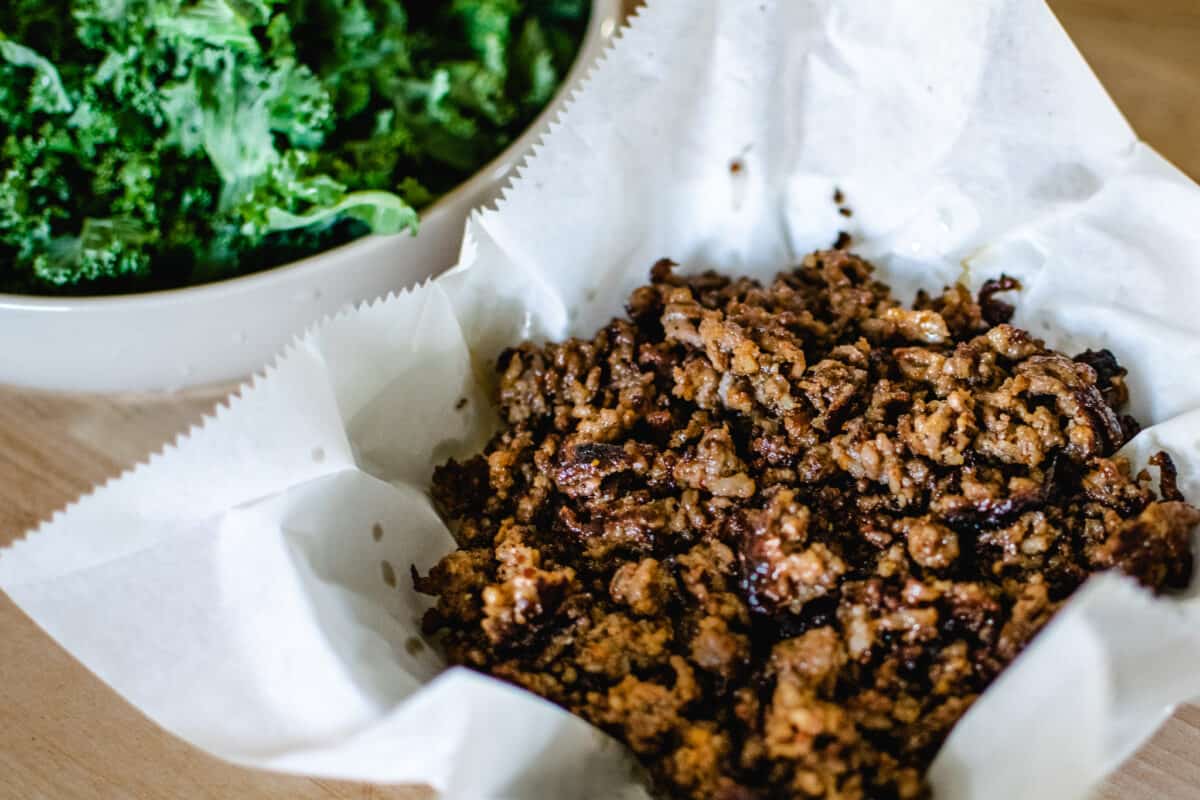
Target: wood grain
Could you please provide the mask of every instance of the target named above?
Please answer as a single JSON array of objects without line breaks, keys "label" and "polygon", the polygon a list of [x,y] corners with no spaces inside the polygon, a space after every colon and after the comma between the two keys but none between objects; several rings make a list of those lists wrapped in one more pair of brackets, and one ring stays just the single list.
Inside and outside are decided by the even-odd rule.
[{"label": "wood grain", "polygon": [[[426,789],[396,787],[387,788],[266,774],[224,764],[167,735],[136,712],[51,642],[4,595],[0,599],[0,798],[130,798],[229,797],[301,800],[309,798],[413,800],[432,796]],[[223,393],[218,390],[171,396],[92,397],[51,395],[0,388],[0,547],[91,487],[131,466],[200,419]],[[1051,4],[1141,136],[1194,177],[1200,177],[1200,0],[1054,0]],[[1154,739],[1098,792],[1106,800],[1194,800],[1200,797],[1200,708],[1183,708]]]},{"label": "wood grain", "polygon": [[1050,0],[1051,6],[1139,135],[1192,177],[1200,180],[1200,3],[1196,0]]}]

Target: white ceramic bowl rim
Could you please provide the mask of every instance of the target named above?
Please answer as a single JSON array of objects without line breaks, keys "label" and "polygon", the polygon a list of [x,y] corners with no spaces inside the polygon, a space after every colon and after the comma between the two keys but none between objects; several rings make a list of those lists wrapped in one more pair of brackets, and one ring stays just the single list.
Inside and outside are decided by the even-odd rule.
[{"label": "white ceramic bowl rim", "polygon": [[[222,293],[235,288],[248,288],[275,279],[280,272],[300,274],[321,269],[323,260],[335,253],[342,253],[365,245],[376,236],[370,235],[286,264],[249,274],[198,285],[142,293],[64,297],[0,293],[0,309],[15,309],[45,311],[74,311],[97,307],[126,305],[131,306],[169,305],[184,302],[203,293]],[[601,26],[619,20],[620,0],[593,0],[589,20],[574,61],[553,97],[517,139],[470,177],[439,198],[421,214],[422,222],[454,205],[457,198],[473,189],[478,183],[490,180],[498,173],[504,173],[514,166],[516,157],[526,152],[543,133],[544,124],[558,112],[562,93],[571,90],[598,53],[597,48],[607,41],[609,31],[601,31]]]}]

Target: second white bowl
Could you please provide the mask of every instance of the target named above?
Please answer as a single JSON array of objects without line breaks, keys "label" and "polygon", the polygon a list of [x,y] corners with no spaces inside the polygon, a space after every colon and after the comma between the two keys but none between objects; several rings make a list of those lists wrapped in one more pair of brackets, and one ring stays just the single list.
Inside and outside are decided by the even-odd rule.
[{"label": "second white bowl", "polygon": [[371,236],[294,263],[260,273],[196,287],[134,295],[57,299],[0,293],[0,383],[53,390],[97,392],[167,390],[239,379],[260,367],[305,326],[349,304],[373,299],[428,278],[454,264],[468,212],[495,199],[512,171],[543,132],[583,74],[615,32],[621,16],[622,0],[594,0],[590,22],[578,55],[557,96],[518,139],[484,168],[423,212],[419,235]]}]

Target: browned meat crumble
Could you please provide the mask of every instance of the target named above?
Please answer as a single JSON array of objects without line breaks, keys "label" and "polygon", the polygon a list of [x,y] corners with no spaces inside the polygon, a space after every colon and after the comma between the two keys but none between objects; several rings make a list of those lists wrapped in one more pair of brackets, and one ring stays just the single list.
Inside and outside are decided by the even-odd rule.
[{"label": "browned meat crumble", "polygon": [[903,308],[859,257],[829,250],[767,284],[709,273],[684,279],[661,261],[628,301],[628,318],[615,319],[591,339],[516,347],[500,357],[499,405],[504,425],[482,455],[437,469],[432,494],[455,527],[460,546],[415,585],[438,599],[425,624],[441,635],[450,661],[485,671],[550,699],[613,734],[634,751],[664,796],[716,800],[918,798],[927,794],[923,773],[951,727],[1090,573],[1117,567],[1156,591],[1185,587],[1193,573],[1189,534],[1200,514],[1179,495],[1168,456],[1158,456],[1162,497],[1115,452],[1138,428],[1118,411],[1126,400],[1125,372],[1106,350],[1069,358],[1008,323],[1013,308],[994,296],[1018,287],[1010,278],[987,283],[977,300],[959,285]]}]

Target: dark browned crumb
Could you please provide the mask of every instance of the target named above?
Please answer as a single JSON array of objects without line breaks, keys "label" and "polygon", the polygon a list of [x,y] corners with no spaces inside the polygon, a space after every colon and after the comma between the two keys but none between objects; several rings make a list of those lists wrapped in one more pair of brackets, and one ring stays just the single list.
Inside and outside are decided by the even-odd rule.
[{"label": "dark browned crumb", "polygon": [[1117,411],[1127,397],[1123,370],[1106,350],[1068,358],[1008,322],[1013,308],[993,295],[1019,287],[1011,278],[987,282],[978,299],[956,285],[903,309],[863,260],[837,250],[814,254],[767,285],[710,273],[682,278],[663,260],[629,299],[626,318],[615,319],[591,338],[513,348],[500,358],[498,400],[503,427],[481,455],[437,469],[432,494],[456,529],[460,547],[415,584],[438,599],[425,624],[440,635],[450,661],[488,672],[552,700],[618,737],[645,763],[664,797],[728,800],[919,798],[928,794],[923,774],[951,727],[1090,573],[1117,567],[1156,591],[1184,587],[1193,575],[1189,531],[1200,515],[1178,492],[1169,457],[1157,455],[1163,498],[1115,452],[1137,428]]},{"label": "dark browned crumb", "polygon": [[832,246],[836,250],[848,250],[853,241],[851,235],[845,231],[839,231],[836,239]]},{"label": "dark browned crumb", "polygon": [[[1015,310],[1012,305],[1004,301],[996,299],[995,295],[1007,292],[1019,288],[1019,282],[1007,275],[1003,275],[998,279],[988,279],[981,288],[978,301],[983,319],[990,325],[996,325],[1009,322],[1012,318]],[[1102,351],[1111,361],[1113,369],[1120,371],[1121,375],[1125,374],[1124,370],[1120,370],[1112,356],[1108,351]],[[1093,353],[1089,351],[1076,358],[1087,363],[1087,357]]]}]

